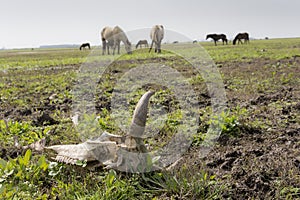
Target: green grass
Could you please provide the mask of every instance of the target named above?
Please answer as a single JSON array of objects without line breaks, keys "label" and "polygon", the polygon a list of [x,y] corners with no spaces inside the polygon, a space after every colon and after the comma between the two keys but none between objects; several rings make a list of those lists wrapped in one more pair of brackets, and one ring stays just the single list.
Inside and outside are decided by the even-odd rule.
[{"label": "green grass", "polygon": [[[14,147],[14,137],[17,136],[21,145],[27,145],[40,139],[46,137],[47,145],[76,143],[80,141],[78,130],[73,125],[70,119],[74,85],[79,83],[77,73],[81,64],[86,62],[93,63],[117,59],[116,66],[106,69],[101,81],[97,84],[95,102],[99,109],[95,115],[83,116],[93,125],[96,117],[101,129],[117,134],[124,134],[112,119],[109,102],[117,79],[129,70],[140,64],[150,62],[163,63],[180,71],[188,78],[189,82],[200,95],[207,95],[203,78],[193,70],[185,60],[181,60],[171,52],[171,48],[179,48],[178,52],[182,52],[192,57],[194,52],[187,52],[186,45],[180,43],[175,46],[170,45],[168,49],[161,54],[149,53],[147,49],[136,51],[131,55],[101,55],[101,48],[92,52],[75,49],[57,49],[11,50],[0,51],[0,113],[2,118],[0,122],[0,146],[7,151],[8,156],[0,158],[0,198],[7,199],[159,199],[220,199],[229,189],[217,176],[202,166],[190,166],[186,163],[181,165],[181,169],[140,174],[128,174],[101,168],[88,168],[81,165],[67,165],[51,161],[49,152],[41,152],[22,151]],[[300,38],[287,39],[255,40],[248,45],[215,45],[209,42],[203,42],[193,48],[204,48],[219,68],[229,97],[233,96],[237,99],[231,99],[229,111],[222,114],[222,134],[234,138],[242,137],[245,130],[257,130],[264,132],[274,127],[274,117],[278,123],[278,127],[281,131],[287,123],[300,123],[297,113],[285,118],[278,118],[286,107],[297,106],[297,99],[283,100],[278,100],[265,105],[250,106],[238,105],[235,101],[246,102],[261,95],[269,95],[278,91],[284,87],[296,87],[300,84],[299,75],[299,67],[292,62],[283,62],[286,58],[300,57]],[[151,100],[151,104],[168,111],[167,119],[158,136],[147,140],[152,149],[157,149],[171,138],[180,124],[182,114],[178,108],[178,103],[171,99],[172,92],[162,87],[152,86],[142,87],[129,96],[129,110],[131,114],[139,98],[150,87],[156,87],[156,93]],[[194,137],[192,147],[197,148],[203,145],[206,131],[213,122],[211,114],[212,109],[210,104],[201,99],[202,103],[197,111],[200,115],[197,133]],[[299,187],[291,185],[285,185],[278,180],[279,197],[298,197]],[[38,125],[37,120],[44,113],[48,113],[50,117],[60,123],[51,125],[47,122]],[[267,61],[262,68],[256,68],[256,63],[260,60]],[[112,74],[111,69],[121,72]],[[129,118],[125,123],[131,123]],[[90,130],[94,127],[84,127]],[[92,75],[98,77],[97,73]]]},{"label": "green grass", "polygon": [[0,51],[0,70],[21,69],[38,69],[44,67],[53,67],[71,65],[79,65],[87,61],[87,56],[90,56],[89,60],[96,59],[101,59],[104,57],[97,56],[97,58],[92,58],[97,55],[101,55],[101,52],[99,48],[93,49],[94,55],[91,54],[91,51],[80,51],[77,49],[45,49],[23,50],[6,50]]},{"label": "green grass", "polygon": [[[36,68],[54,66],[59,66],[79,64],[85,62],[88,55],[94,57],[98,56],[97,58],[89,58],[88,61],[110,58],[117,58],[119,55],[111,56],[113,55],[100,56],[103,51],[99,48],[94,48],[92,55],[90,51],[80,51],[76,49],[45,49],[23,50],[4,50],[0,51],[0,70],[15,68]],[[277,60],[294,56],[300,54],[299,46],[300,40],[298,37],[293,39],[281,39],[259,40],[253,40],[250,45],[226,45],[218,44],[218,46],[214,46],[214,44],[209,42],[203,42],[199,43],[209,54],[215,62],[238,61],[247,61],[258,58],[276,59]],[[149,54],[147,49],[138,50],[141,54],[135,54],[122,56],[122,59],[147,59],[157,57],[165,57],[168,55],[164,54],[158,55],[153,52]],[[180,44],[175,46],[184,49],[184,44]]]},{"label": "green grass", "polygon": [[200,44],[206,49],[212,58],[215,62],[238,61],[246,61],[244,62],[250,61],[253,59],[263,59],[278,60],[286,58],[290,58],[294,56],[300,56],[300,38],[294,38],[292,39],[281,39],[259,40],[251,40],[249,45],[237,45],[233,46],[232,44],[226,45],[219,44],[216,46],[212,43],[205,42]]}]

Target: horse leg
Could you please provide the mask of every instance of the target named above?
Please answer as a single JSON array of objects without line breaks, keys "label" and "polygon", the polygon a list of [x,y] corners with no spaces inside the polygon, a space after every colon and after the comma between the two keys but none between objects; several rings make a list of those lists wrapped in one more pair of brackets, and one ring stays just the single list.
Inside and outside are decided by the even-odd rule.
[{"label": "horse leg", "polygon": [[158,42],[157,45],[157,53],[161,53],[161,42]]},{"label": "horse leg", "polygon": [[153,45],[154,41],[152,40],[150,47],[149,52],[151,52]]},{"label": "horse leg", "polygon": [[103,45],[102,50],[102,55],[104,55],[106,50],[106,45]]},{"label": "horse leg", "polygon": [[215,46],[217,46],[217,40],[214,40]]},{"label": "horse leg", "polygon": [[113,54],[112,52],[113,56],[115,54],[115,50],[116,46],[115,43],[112,48]]},{"label": "horse leg", "polygon": [[118,41],[114,41],[113,48],[113,55],[115,55],[115,50],[119,42]]},{"label": "horse leg", "polygon": [[117,45],[118,49],[118,54],[120,54],[120,41]]},{"label": "horse leg", "polygon": [[105,39],[102,39],[102,55],[104,55],[106,50],[106,43]]},{"label": "horse leg", "polygon": [[110,55],[109,47],[111,46],[107,45],[107,54]]}]

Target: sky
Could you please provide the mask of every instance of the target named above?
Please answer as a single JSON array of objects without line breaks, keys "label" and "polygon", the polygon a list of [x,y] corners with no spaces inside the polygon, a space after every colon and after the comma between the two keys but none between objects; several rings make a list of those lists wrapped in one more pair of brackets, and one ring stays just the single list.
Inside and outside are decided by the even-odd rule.
[{"label": "sky", "polygon": [[[80,44],[84,42],[89,42],[93,45],[100,45],[100,32],[103,27],[119,25],[126,32],[128,32],[140,29],[149,28],[156,24],[160,24],[164,25],[165,29],[177,32],[193,40],[204,40],[207,33],[225,33],[230,40],[239,32],[249,32],[251,38],[277,38],[300,37],[300,26],[299,22],[300,18],[300,0],[216,0],[212,1],[206,0],[112,0],[105,1],[99,0],[1,0],[0,15],[0,48],[25,48],[38,47],[42,45],[71,44]],[[140,39],[146,39],[150,40],[149,34],[142,34]],[[172,42],[173,38],[169,38],[166,34],[164,42]],[[137,38],[129,38],[134,43]]]}]

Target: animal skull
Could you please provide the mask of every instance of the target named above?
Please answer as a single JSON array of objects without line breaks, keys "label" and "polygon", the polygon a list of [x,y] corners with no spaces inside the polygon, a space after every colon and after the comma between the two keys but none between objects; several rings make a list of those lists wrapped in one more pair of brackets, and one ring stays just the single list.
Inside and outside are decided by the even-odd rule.
[{"label": "animal skull", "polygon": [[152,159],[142,139],[144,133],[148,108],[149,99],[155,92],[149,91],[142,96],[137,105],[134,112],[132,121],[129,132],[126,136],[115,135],[105,132],[99,137],[91,139],[79,144],[61,145],[50,146],[44,148],[47,149],[54,150],[57,154],[54,159],[57,161],[69,164],[74,164],[78,161],[99,161],[100,163],[108,168],[116,168],[123,171],[133,172],[157,169],[152,163]]}]

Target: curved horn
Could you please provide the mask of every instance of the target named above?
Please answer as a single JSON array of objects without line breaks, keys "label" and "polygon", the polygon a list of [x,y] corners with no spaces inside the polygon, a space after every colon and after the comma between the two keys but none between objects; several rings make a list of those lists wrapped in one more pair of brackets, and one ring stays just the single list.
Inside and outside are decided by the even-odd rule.
[{"label": "curved horn", "polygon": [[148,91],[141,97],[138,103],[135,108],[132,121],[129,132],[129,136],[130,134],[131,136],[141,138],[144,132],[145,128],[146,120],[147,116],[149,99],[155,93],[152,91]]}]

